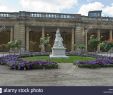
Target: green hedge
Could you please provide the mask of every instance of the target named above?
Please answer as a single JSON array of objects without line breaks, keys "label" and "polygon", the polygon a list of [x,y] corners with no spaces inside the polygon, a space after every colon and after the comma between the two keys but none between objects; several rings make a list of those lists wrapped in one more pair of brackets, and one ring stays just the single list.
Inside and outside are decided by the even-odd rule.
[{"label": "green hedge", "polygon": [[96,64],[78,64],[80,65],[75,65],[81,68],[89,68],[93,69],[98,68],[102,68],[105,67],[103,68],[109,67],[113,67],[113,64],[104,65]]}]

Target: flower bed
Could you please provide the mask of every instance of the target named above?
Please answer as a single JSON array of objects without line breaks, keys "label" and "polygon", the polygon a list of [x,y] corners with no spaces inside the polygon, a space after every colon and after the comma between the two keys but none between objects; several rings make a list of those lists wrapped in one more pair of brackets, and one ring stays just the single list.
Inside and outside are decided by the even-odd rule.
[{"label": "flower bed", "polygon": [[6,64],[10,66],[11,65],[15,63],[16,63],[17,59],[18,61],[20,57],[19,55],[8,55],[0,57],[0,64]]},{"label": "flower bed", "polygon": [[113,67],[113,59],[111,58],[98,58],[98,59],[91,61],[80,61],[74,62],[74,65],[77,65],[78,67],[85,68],[95,68],[108,67]]},{"label": "flower bed", "polygon": [[11,69],[20,70],[24,70],[39,69],[57,69],[58,68],[58,64],[56,62],[52,62],[38,61],[25,61],[18,55],[9,55],[1,57],[0,58],[0,64],[7,64]]},{"label": "flower bed", "polygon": [[25,61],[20,61],[15,64],[12,64],[10,67],[11,69],[24,70],[39,69],[54,69],[58,68],[58,64],[54,62],[50,62],[38,61],[31,62]]}]

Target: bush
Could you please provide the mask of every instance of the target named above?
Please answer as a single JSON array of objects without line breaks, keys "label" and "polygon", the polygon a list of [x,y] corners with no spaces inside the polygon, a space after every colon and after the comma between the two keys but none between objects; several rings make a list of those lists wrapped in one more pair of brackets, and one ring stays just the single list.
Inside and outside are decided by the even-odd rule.
[{"label": "bush", "polygon": [[108,67],[113,67],[113,59],[111,58],[98,58],[98,59],[91,61],[80,61],[74,62],[74,65],[77,65],[78,67],[85,68],[95,68]]},{"label": "bush", "polygon": [[96,51],[98,44],[99,46],[100,40],[98,40],[98,38],[93,35],[91,35],[89,41],[88,42],[88,46],[89,46],[91,50]]},{"label": "bush", "polygon": [[112,47],[113,49],[113,42],[109,42],[105,41],[101,43],[100,42],[100,47],[102,51],[108,52]]},{"label": "bush", "polygon": [[58,64],[56,62],[52,62],[40,61],[31,61],[33,62],[29,61],[25,61],[18,55],[6,55],[8,56],[0,57],[0,63],[3,64],[7,64],[10,68],[11,69],[20,70],[24,70],[39,69],[57,69],[58,68]]}]

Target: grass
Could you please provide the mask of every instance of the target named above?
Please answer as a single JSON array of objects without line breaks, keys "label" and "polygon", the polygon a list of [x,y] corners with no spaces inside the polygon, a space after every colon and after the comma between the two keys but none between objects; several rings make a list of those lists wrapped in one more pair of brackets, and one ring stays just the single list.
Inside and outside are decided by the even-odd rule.
[{"label": "grass", "polygon": [[[51,61],[61,63],[72,63],[79,60],[82,61],[95,60],[95,58],[89,57],[75,56],[70,56],[67,58],[51,58]],[[38,61],[36,60],[44,61],[48,61],[48,56],[34,56],[32,57],[26,57],[23,59],[30,61]]]}]

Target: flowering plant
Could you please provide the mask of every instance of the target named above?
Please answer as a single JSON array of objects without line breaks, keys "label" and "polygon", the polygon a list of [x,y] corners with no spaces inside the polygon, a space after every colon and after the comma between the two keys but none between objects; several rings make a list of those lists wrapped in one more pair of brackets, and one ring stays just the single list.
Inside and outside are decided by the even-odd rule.
[{"label": "flowering plant", "polygon": [[80,61],[74,62],[74,65],[77,65],[79,67],[84,67],[91,68],[104,67],[113,67],[113,59],[110,57],[105,58],[107,57],[103,58],[99,58],[95,60],[89,61]]},{"label": "flowering plant", "polygon": [[6,56],[0,57],[0,63],[2,64],[6,64],[12,69],[23,70],[28,69],[26,70],[33,69],[47,69],[58,68],[58,64],[56,62],[52,62],[40,61],[26,61],[22,59],[19,55],[8,55]]}]

